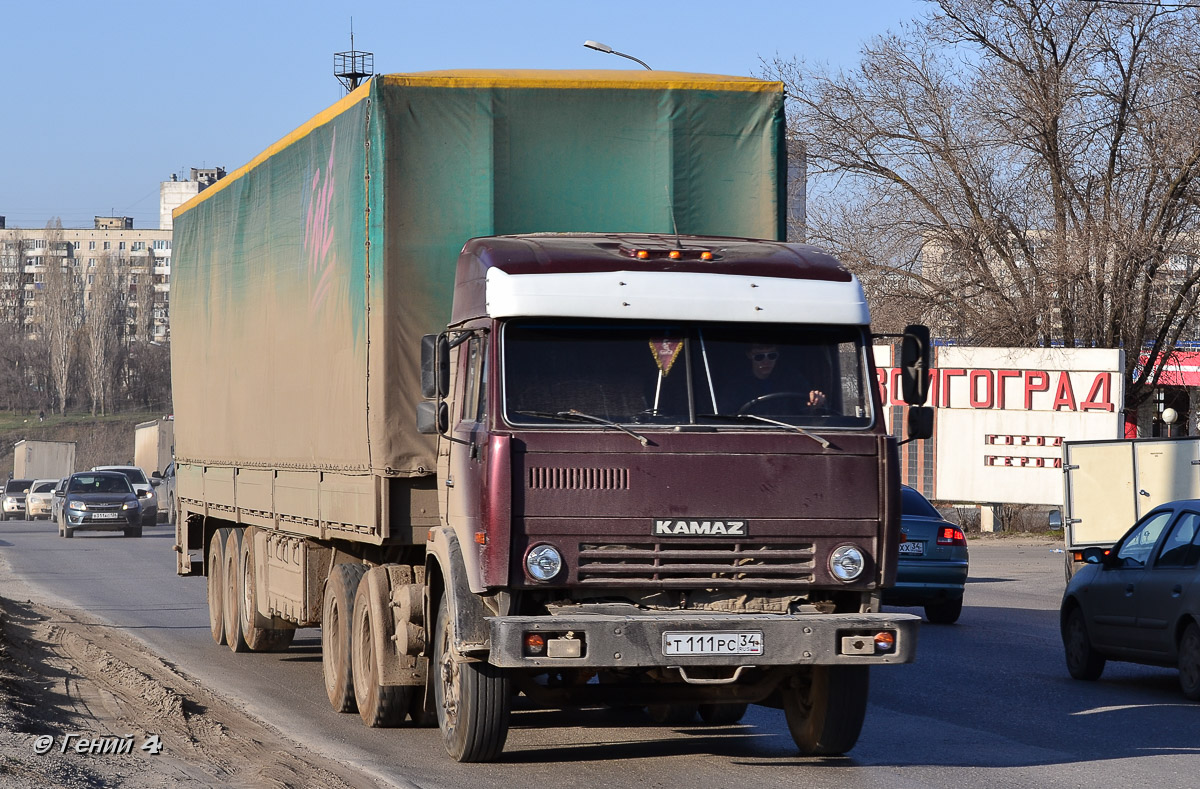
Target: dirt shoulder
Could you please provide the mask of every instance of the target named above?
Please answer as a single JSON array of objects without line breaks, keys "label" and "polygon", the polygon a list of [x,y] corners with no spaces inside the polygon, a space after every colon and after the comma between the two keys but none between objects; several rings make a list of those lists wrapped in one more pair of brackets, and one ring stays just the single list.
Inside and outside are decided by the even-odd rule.
[{"label": "dirt shoulder", "polygon": [[116,628],[94,620],[83,613],[0,597],[0,785],[12,789],[132,787],[228,786],[366,788],[382,785],[347,765],[308,752],[199,685]]}]

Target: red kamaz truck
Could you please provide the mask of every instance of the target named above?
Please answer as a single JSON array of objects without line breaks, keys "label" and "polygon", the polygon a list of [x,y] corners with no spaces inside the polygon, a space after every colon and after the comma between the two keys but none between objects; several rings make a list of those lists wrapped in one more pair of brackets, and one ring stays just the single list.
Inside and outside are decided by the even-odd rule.
[{"label": "red kamaz truck", "polygon": [[[513,696],[553,709],[608,704],[644,706],[658,722],[732,724],[754,703],[781,707],[801,752],[839,754],[855,745],[866,710],[870,667],[913,660],[918,617],[880,612],[880,591],[894,580],[900,519],[896,441],[885,428],[875,381],[867,307],[858,281],[834,259],[810,247],[784,243],[783,86],[746,78],[656,72],[466,72],[378,76],[176,211],[172,316],[179,573],[207,575],[213,638],[236,651],[285,649],[297,627],[321,625],[324,680],[331,704],[376,726],[438,722],[449,754],[462,762],[494,759],[503,749]],[[905,341],[910,403],[923,403],[928,334],[913,326]],[[917,408],[913,435],[927,434],[928,411]]]}]

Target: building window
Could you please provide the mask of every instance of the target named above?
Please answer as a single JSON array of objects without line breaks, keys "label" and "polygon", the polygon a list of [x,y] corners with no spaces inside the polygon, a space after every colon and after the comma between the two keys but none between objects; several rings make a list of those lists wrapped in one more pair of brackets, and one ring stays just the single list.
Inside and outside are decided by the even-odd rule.
[{"label": "building window", "polygon": [[111,242],[107,241],[103,241],[103,250],[107,250],[111,249]]},{"label": "building window", "polygon": [[120,241],[118,247],[119,250],[125,250],[126,246],[126,242],[122,241]]},{"label": "building window", "polygon": [[93,240],[88,242],[88,249],[91,250],[95,250],[96,246],[96,242]]}]

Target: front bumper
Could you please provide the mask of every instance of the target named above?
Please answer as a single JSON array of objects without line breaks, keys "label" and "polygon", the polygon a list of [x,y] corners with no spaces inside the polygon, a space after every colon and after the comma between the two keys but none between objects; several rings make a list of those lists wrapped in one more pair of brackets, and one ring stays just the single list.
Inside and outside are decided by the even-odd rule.
[{"label": "front bumper", "polygon": [[122,512],[118,518],[97,518],[94,513],[89,512],[69,511],[66,518],[66,525],[76,531],[92,530],[97,531],[122,531],[127,528],[141,525],[140,513],[135,513]]},{"label": "front bumper", "polygon": [[[707,666],[872,665],[909,663],[915,659],[919,617],[906,614],[827,614],[793,615],[750,614],[740,615],[669,611],[627,616],[600,614],[573,614],[533,617],[490,617],[491,639],[490,664],[506,668],[629,668]],[[695,635],[739,633],[761,633],[762,654],[739,654],[665,655],[664,633]],[[548,640],[565,637],[582,641],[579,657],[526,656],[523,637],[532,631],[541,634]],[[861,648],[864,638],[869,645],[875,632],[888,631],[894,635],[894,648],[886,652],[864,653]]]}]

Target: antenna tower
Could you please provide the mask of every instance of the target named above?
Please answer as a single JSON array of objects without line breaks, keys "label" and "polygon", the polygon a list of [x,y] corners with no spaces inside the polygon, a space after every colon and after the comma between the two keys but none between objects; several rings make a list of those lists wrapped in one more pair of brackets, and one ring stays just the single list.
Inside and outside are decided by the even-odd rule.
[{"label": "antenna tower", "polygon": [[360,83],[373,74],[373,53],[355,50],[354,45],[353,23],[351,18],[351,50],[334,54],[334,75],[345,88],[348,93],[358,87]]}]

